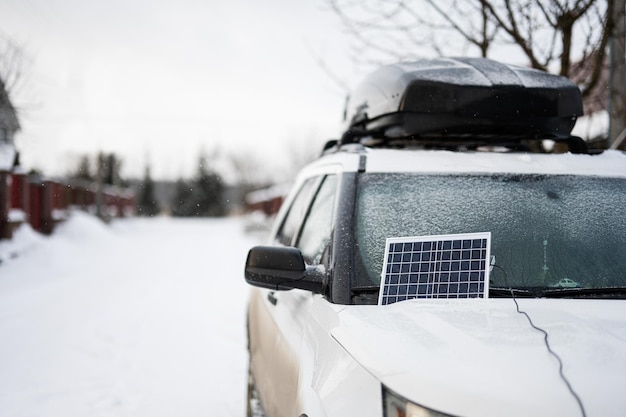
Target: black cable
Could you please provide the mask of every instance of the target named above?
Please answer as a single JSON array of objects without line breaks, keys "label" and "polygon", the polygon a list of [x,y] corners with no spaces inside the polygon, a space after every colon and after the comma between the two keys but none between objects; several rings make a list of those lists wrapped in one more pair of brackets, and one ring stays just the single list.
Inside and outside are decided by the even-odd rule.
[{"label": "black cable", "polygon": [[505,269],[495,264],[493,266],[501,270],[504,274],[506,284],[510,291],[518,313],[526,317],[531,327],[544,334],[544,341],[547,349],[550,354],[555,357],[559,365],[559,373],[561,378],[564,382],[570,392],[577,402],[583,417],[586,417],[586,413],[581,399],[574,389],[569,381],[566,377],[563,370],[563,363],[559,355],[553,351],[549,343],[547,331],[535,325],[529,315],[525,311],[521,310],[518,303],[513,290],[508,281],[508,275]]}]

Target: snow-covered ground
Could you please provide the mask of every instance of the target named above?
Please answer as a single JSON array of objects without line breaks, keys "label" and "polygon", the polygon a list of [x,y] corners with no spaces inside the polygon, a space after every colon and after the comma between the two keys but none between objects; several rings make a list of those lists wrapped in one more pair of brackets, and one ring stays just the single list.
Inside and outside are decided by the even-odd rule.
[{"label": "snow-covered ground", "polygon": [[7,417],[187,416],[244,416],[247,357],[245,343],[245,306],[249,290],[242,277],[247,248],[259,242],[260,237],[245,235],[243,219],[119,219],[108,226],[82,213],[75,213],[69,221],[59,227],[51,237],[42,237],[26,227],[21,228],[13,240],[0,243],[0,416]]}]

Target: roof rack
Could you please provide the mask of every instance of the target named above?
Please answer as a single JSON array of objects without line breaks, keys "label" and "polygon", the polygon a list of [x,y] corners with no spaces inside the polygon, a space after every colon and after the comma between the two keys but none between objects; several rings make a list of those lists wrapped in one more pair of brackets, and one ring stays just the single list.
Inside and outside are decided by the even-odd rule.
[{"label": "roof rack", "polygon": [[580,89],[567,78],[546,73],[542,71],[509,65],[482,58],[442,58],[395,64],[383,67],[369,76],[348,98],[345,114],[346,126],[340,144],[357,143],[365,139],[375,146],[404,146],[408,143],[428,148],[471,149],[482,146],[503,146],[511,148],[533,148],[532,142],[548,139],[567,144],[572,152],[585,153],[588,147],[582,139],[570,135],[576,119],[583,114]]}]

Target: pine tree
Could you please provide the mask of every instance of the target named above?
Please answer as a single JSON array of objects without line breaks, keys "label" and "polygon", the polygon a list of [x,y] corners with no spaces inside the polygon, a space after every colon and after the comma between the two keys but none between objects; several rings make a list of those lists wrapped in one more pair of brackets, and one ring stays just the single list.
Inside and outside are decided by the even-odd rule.
[{"label": "pine tree", "polygon": [[194,185],[183,179],[179,179],[176,183],[175,190],[175,194],[171,205],[172,209],[172,215],[178,217],[198,216],[197,204],[195,203],[193,187]]},{"label": "pine tree", "polygon": [[195,180],[196,184],[195,198],[200,216],[223,216],[225,213],[225,208],[223,200],[224,186],[220,176],[208,168],[207,160],[205,156],[201,156],[199,160],[199,164],[197,176]]},{"label": "pine tree", "polygon": [[139,192],[137,204],[137,210],[139,215],[146,216],[156,216],[160,211],[160,207],[156,199],[154,189],[154,183],[150,174],[150,167],[146,166],[143,182],[139,185]]},{"label": "pine tree", "polygon": [[75,173],[71,173],[70,176],[78,180],[89,182],[93,182],[94,178],[91,160],[88,155],[82,155],[79,161],[78,166]]},{"label": "pine tree", "polygon": [[112,153],[106,153],[100,152],[98,155],[98,159],[100,166],[103,184],[116,185],[121,185],[123,181],[120,174],[122,162],[120,158],[116,154]]},{"label": "pine tree", "polygon": [[198,170],[195,177],[191,180],[179,179],[176,184],[175,195],[172,204],[172,214],[179,217],[188,216],[221,216],[225,215],[226,211],[224,200],[224,184],[219,175],[208,167],[207,158],[202,154],[199,159]]}]

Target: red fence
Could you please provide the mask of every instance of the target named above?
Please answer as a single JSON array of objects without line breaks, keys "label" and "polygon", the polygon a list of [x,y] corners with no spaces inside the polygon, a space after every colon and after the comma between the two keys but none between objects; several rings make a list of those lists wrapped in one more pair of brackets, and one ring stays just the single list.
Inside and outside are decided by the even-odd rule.
[{"label": "red fence", "polygon": [[27,222],[36,230],[46,234],[51,233],[56,224],[66,219],[70,210],[78,209],[97,214],[106,219],[114,217],[122,217],[134,215],[135,202],[133,193],[126,189],[110,186],[104,187],[99,193],[95,184],[84,184],[47,180],[39,180],[30,178],[25,174],[0,171],[0,238],[11,238],[14,230],[21,224]]}]

